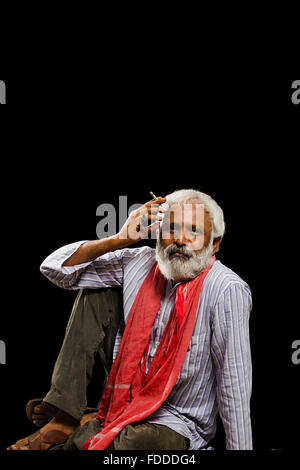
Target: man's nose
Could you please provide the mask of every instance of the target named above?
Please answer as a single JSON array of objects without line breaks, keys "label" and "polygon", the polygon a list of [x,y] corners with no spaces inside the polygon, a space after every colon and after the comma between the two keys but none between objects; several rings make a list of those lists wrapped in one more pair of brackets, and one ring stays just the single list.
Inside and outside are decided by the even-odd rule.
[{"label": "man's nose", "polygon": [[184,246],[188,245],[191,241],[188,235],[188,232],[184,231],[186,230],[182,230],[177,232],[174,238],[174,243],[177,244],[179,245],[177,246]]},{"label": "man's nose", "polygon": [[181,237],[176,239],[175,241],[174,239],[174,244],[179,248],[186,245],[186,241],[184,240],[182,236]]}]

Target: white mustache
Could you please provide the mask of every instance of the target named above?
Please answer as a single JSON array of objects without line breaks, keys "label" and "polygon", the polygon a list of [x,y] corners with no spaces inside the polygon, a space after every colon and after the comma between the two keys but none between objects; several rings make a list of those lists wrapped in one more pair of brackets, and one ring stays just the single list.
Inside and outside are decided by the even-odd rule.
[{"label": "white mustache", "polygon": [[193,253],[188,249],[185,247],[179,247],[173,244],[169,246],[165,249],[165,252],[168,257],[169,257],[174,254],[177,253],[181,254],[189,258],[193,257]]}]

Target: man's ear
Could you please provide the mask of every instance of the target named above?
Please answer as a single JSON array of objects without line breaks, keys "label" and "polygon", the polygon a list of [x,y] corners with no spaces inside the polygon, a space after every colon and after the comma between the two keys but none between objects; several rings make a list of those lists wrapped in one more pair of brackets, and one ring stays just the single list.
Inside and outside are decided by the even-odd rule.
[{"label": "man's ear", "polygon": [[219,246],[221,242],[222,238],[223,237],[218,237],[214,239],[213,244],[213,254],[214,254],[219,250]]}]

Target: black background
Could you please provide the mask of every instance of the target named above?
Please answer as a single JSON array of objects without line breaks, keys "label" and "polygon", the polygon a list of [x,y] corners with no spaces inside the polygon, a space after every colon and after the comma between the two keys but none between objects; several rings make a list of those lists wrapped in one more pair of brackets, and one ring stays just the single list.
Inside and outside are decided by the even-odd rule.
[{"label": "black background", "polygon": [[[298,207],[299,108],[291,103],[291,80],[234,73],[210,76],[175,68],[167,73],[162,63],[155,69],[140,61],[133,66],[125,61],[96,71],[80,67],[68,72],[52,72],[44,66],[30,75],[23,69],[11,74],[3,68],[0,78],[7,83],[7,106],[1,108],[2,292],[0,337],[7,345],[7,365],[0,365],[1,385],[1,449],[35,430],[25,416],[25,403],[32,398],[42,396],[48,391],[52,369],[62,341],[75,294],[55,287],[40,274],[39,267],[44,258],[58,247],[77,240],[96,238],[96,209],[103,202],[114,204],[117,209],[119,195],[128,196],[128,206],[149,200],[149,190],[160,196],[181,188],[199,189],[212,195],[224,209],[226,232],[218,258],[250,284],[253,296],[253,309],[250,320],[253,370],[252,419],[254,446],[256,450],[281,449],[295,450],[299,440],[299,367],[291,363],[292,341],[299,339],[298,282]],[[94,390],[91,400],[98,394]]]}]

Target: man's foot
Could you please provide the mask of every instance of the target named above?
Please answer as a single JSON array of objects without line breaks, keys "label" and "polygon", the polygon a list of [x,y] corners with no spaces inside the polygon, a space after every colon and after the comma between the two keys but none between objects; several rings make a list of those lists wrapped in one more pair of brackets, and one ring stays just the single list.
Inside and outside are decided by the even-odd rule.
[{"label": "man's foot", "polygon": [[33,399],[28,402],[26,406],[26,412],[27,416],[32,423],[38,427],[42,427],[44,426],[54,418],[58,411],[58,408],[45,402],[44,402],[42,398],[36,398],[38,399]]},{"label": "man's foot", "polygon": [[[26,406],[26,413],[28,418],[32,423],[38,427],[43,427],[55,417],[58,411],[58,408],[48,403],[44,402],[42,398],[37,398],[29,401]],[[87,421],[96,417],[98,410],[99,409],[95,408],[87,407],[84,412],[83,416],[80,423],[81,426]]]},{"label": "man's foot", "polygon": [[18,441],[13,445],[9,446],[6,450],[48,450],[56,445],[64,443],[75,430],[79,427],[80,423],[72,417],[63,411],[59,410],[54,418],[47,424],[35,433],[25,438]]}]

